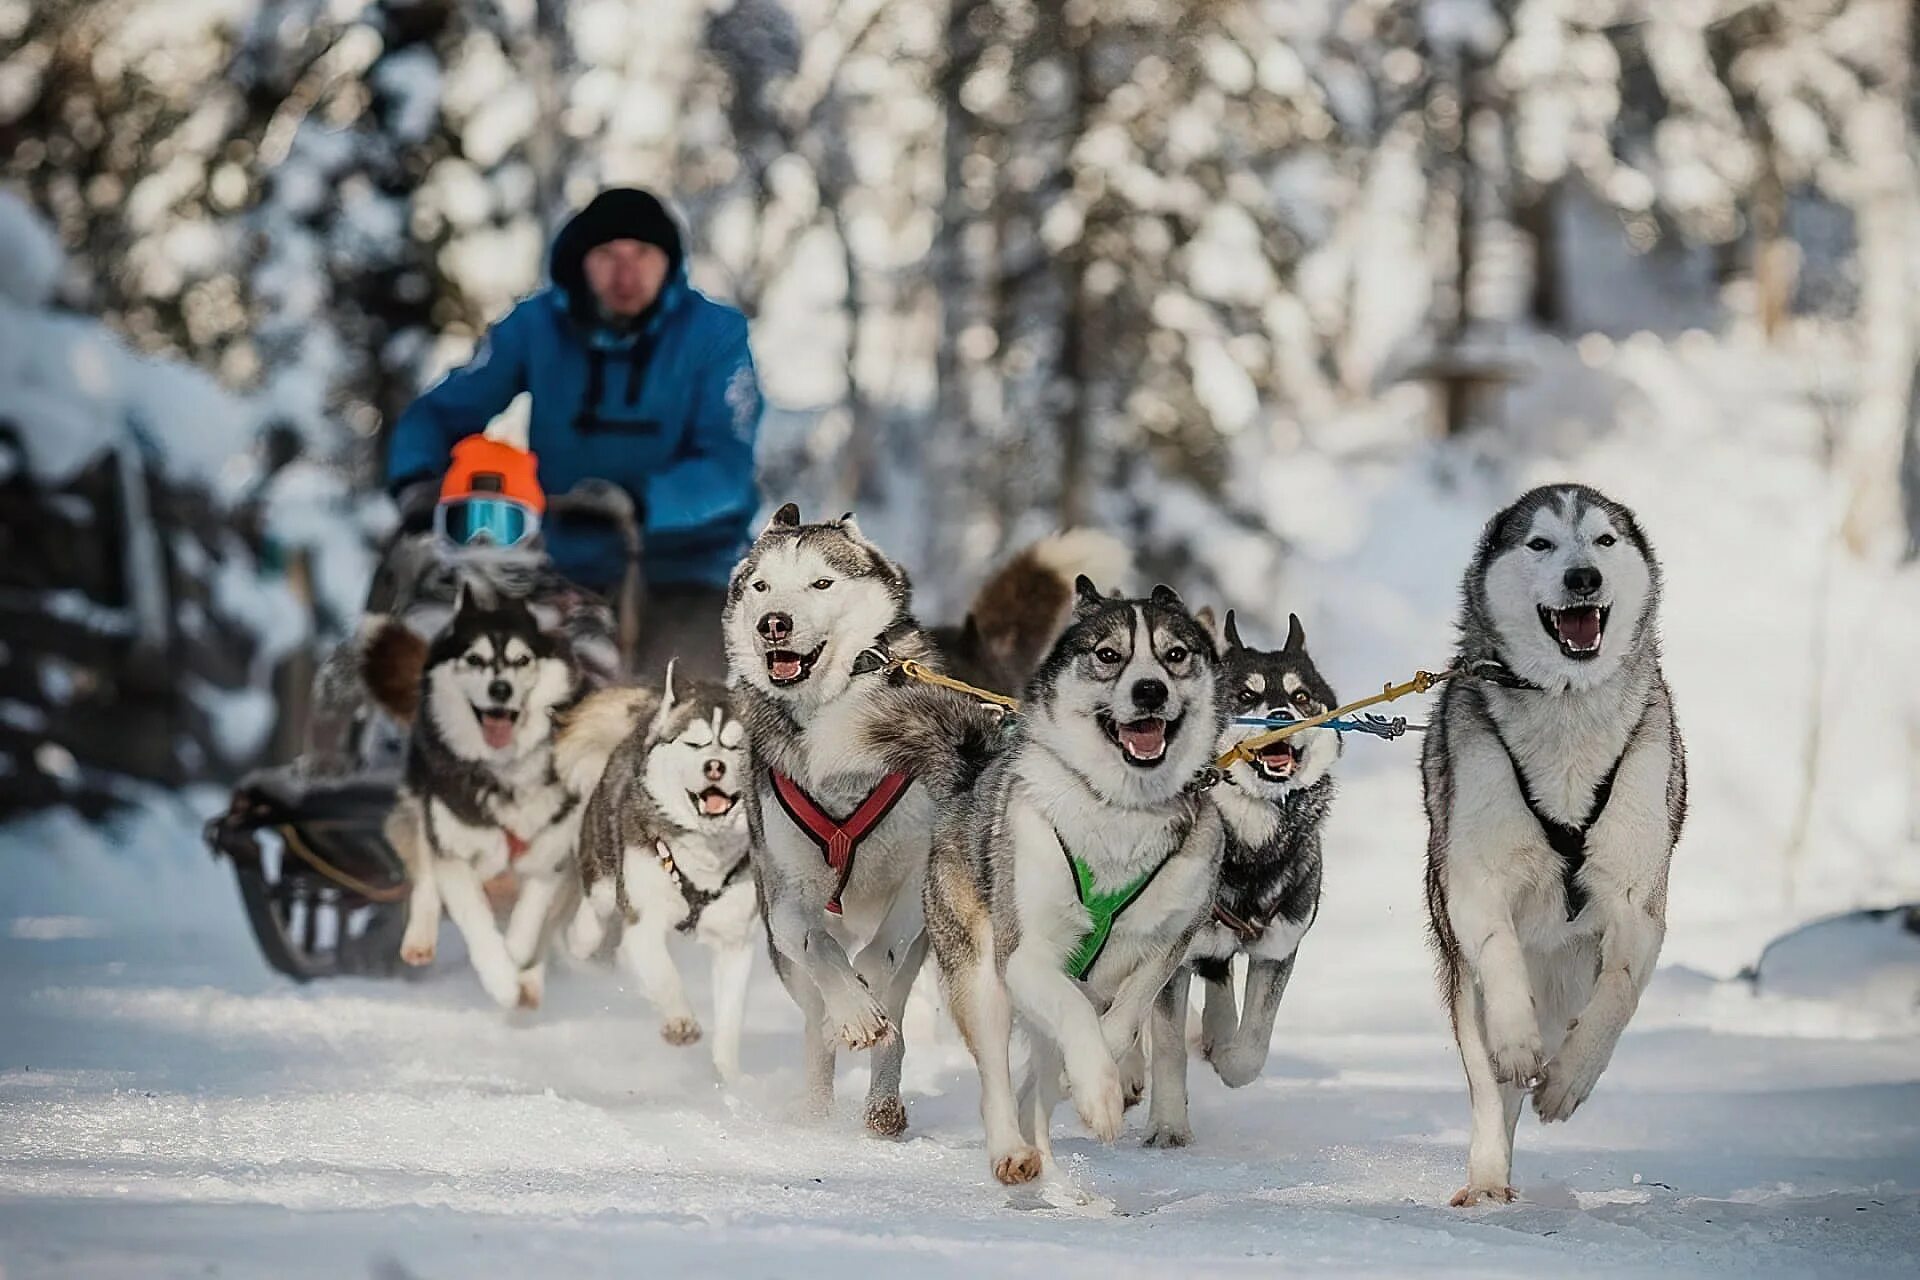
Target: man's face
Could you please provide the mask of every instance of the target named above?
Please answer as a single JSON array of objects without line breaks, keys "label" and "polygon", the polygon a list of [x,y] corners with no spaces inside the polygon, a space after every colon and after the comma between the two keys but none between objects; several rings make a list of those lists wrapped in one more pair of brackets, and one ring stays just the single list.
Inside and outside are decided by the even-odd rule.
[{"label": "man's face", "polygon": [[584,269],[588,284],[604,312],[611,317],[629,319],[641,313],[657,298],[665,282],[670,264],[668,253],[658,246],[631,239],[621,239],[603,243],[589,250],[584,259]]}]

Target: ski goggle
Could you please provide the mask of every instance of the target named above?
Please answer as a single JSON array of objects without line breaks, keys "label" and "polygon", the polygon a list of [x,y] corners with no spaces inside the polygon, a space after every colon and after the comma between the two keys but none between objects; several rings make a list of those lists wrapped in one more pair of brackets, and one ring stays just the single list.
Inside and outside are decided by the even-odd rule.
[{"label": "ski goggle", "polygon": [[460,546],[489,545],[499,547],[514,547],[530,540],[539,532],[540,514],[526,505],[513,499],[491,495],[478,495],[440,503],[435,511],[435,529],[439,537]]}]

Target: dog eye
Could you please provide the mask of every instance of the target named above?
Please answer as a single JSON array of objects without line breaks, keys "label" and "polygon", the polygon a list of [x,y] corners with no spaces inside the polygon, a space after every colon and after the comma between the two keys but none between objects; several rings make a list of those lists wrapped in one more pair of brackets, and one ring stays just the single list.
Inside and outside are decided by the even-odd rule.
[{"label": "dog eye", "polygon": [[766,592],[769,588],[768,583],[764,580],[756,580],[751,584],[753,589],[757,592]]},{"label": "dog eye", "polygon": [[1295,704],[1304,708],[1308,705],[1311,699],[1309,694],[1304,689],[1293,693],[1293,700]]},{"label": "dog eye", "polygon": [[1600,535],[1596,540],[1596,545],[1603,547],[1611,547],[1616,544],[1617,539],[1614,535],[1609,533]]},{"label": "dog eye", "polygon": [[475,654],[471,654],[466,657],[467,666],[477,669],[482,668],[488,665],[487,659]]},{"label": "dog eye", "polygon": [[820,590],[825,590],[831,587],[834,583],[833,579],[823,577],[815,580],[810,584],[813,589]]},{"label": "dog eye", "polygon": [[1184,661],[1189,656],[1188,651],[1185,647],[1176,645],[1167,651],[1164,660],[1170,664],[1178,664]]},{"label": "dog eye", "polygon": [[1096,651],[1095,656],[1102,663],[1111,665],[1123,662],[1123,655],[1111,647],[1103,647]]},{"label": "dog eye", "polygon": [[1260,698],[1260,692],[1250,687],[1245,687],[1238,691],[1237,698],[1242,707],[1250,707],[1258,702]]},{"label": "dog eye", "polygon": [[1555,545],[1549,540],[1543,537],[1536,537],[1527,543],[1528,548],[1536,552],[1544,552],[1551,551]]}]

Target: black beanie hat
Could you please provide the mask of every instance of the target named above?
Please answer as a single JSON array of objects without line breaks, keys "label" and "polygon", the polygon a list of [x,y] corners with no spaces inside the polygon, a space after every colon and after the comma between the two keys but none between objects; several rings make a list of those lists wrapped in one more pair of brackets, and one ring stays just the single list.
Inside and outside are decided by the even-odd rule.
[{"label": "black beanie hat", "polygon": [[550,255],[549,277],[575,301],[586,301],[587,290],[584,273],[584,258],[591,249],[614,240],[631,239],[661,247],[670,259],[669,278],[679,270],[684,252],[678,227],[663,203],[650,192],[632,188],[610,188],[599,193],[588,205],[567,221],[556,238]]}]

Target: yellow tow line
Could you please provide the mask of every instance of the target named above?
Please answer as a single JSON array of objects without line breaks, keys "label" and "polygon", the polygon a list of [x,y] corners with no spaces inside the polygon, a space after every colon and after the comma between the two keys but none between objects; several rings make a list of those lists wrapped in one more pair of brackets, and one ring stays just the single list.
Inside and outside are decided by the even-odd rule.
[{"label": "yellow tow line", "polygon": [[[1263,749],[1296,734],[1369,707],[1396,700],[1407,695],[1425,693],[1454,674],[1452,668],[1436,673],[1417,671],[1412,679],[1397,685],[1389,684],[1378,694],[1332,709],[1321,714],[1249,737],[1214,759],[1211,767],[1224,771],[1237,762],[1250,761]],[[920,682],[962,693],[1012,713],[1018,713],[1021,704],[1017,699],[979,688],[932,670],[915,660],[898,658],[893,664],[903,674]]]}]

